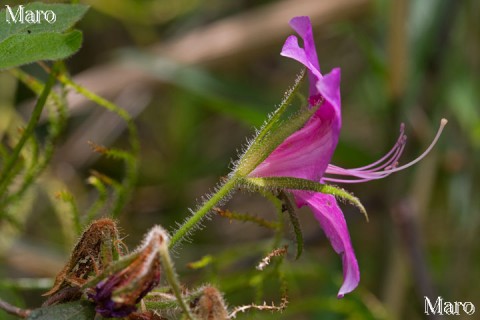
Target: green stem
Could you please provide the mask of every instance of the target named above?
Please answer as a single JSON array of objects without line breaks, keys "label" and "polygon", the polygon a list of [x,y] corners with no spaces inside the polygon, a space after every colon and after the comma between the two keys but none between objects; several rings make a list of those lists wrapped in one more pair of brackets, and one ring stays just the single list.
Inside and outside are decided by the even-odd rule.
[{"label": "green stem", "polygon": [[277,218],[275,234],[273,241],[272,246],[265,251],[265,255],[275,248],[279,247],[284,236],[284,219],[283,204],[281,200],[275,195],[271,192],[266,190],[257,190],[263,197],[269,201],[274,205]]},{"label": "green stem", "polygon": [[[43,171],[48,164],[53,155],[56,145],[57,140],[62,132],[66,124],[66,106],[64,98],[54,92],[51,92],[49,97],[56,110],[49,110],[49,127],[47,136],[45,140],[42,155],[35,161],[33,163],[23,176],[21,184],[16,191],[8,196],[1,205],[0,210],[10,204],[18,201],[25,193],[35,180]],[[44,84],[34,77],[19,69],[15,68],[8,71],[19,80],[38,96],[40,96],[44,87]],[[30,139],[35,142],[37,139]],[[11,175],[12,177],[16,175]]]},{"label": "green stem", "polygon": [[183,311],[186,318],[190,320],[194,320],[195,318],[191,313],[190,309],[186,303],[183,297],[182,292],[177,275],[175,272],[168,250],[168,246],[162,244],[159,251],[162,262],[162,266],[166,277],[171,287],[176,298],[178,303]]},{"label": "green stem", "polygon": [[284,191],[280,191],[279,198],[281,199],[287,213],[288,213],[291,224],[295,234],[297,246],[297,251],[295,261],[301,256],[303,250],[304,242],[302,230],[298,218],[296,214],[295,209],[290,199]]},{"label": "green stem", "polygon": [[61,192],[57,194],[59,199],[64,202],[70,207],[73,224],[75,230],[75,236],[79,236],[82,232],[83,229],[82,226],[80,215],[76,201],[74,195],[67,191],[61,191]]},{"label": "green stem", "polygon": [[33,135],[35,127],[37,126],[40,117],[52,88],[56,81],[56,78],[59,71],[60,64],[57,61],[53,66],[48,79],[46,83],[40,96],[37,101],[31,116],[31,118],[18,143],[16,145],[11,155],[6,162],[1,174],[0,179],[0,186],[1,194],[3,194],[5,190],[12,175],[13,170],[12,169],[15,165],[20,155],[21,151],[29,137]]},{"label": "green stem", "polygon": [[237,184],[239,179],[234,176],[229,180],[207,201],[175,232],[171,238],[169,246],[171,248],[187,235],[213,208],[214,206],[227,196],[230,192]]},{"label": "green stem", "polygon": [[94,202],[88,211],[86,215],[86,220],[84,221],[84,225],[87,225],[93,221],[100,210],[103,206],[107,200],[108,196],[108,192],[106,187],[104,183],[98,178],[94,176],[92,176],[88,179],[88,183],[92,185],[97,190],[98,194],[97,200]]},{"label": "green stem", "polygon": [[116,261],[112,263],[97,275],[82,285],[81,289],[91,288],[97,285],[101,281],[113,274],[129,266],[134,260],[138,258],[139,253],[138,251],[130,254],[121,258],[121,259]]}]

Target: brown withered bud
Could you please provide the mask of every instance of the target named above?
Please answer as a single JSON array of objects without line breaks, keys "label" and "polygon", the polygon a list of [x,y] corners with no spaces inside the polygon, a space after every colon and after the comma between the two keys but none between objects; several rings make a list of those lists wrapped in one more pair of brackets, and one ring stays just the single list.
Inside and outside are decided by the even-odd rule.
[{"label": "brown withered bud", "polygon": [[159,284],[161,265],[159,252],[168,240],[167,234],[160,226],[155,226],[146,236],[142,243],[136,251],[116,262],[119,266],[120,264],[131,261],[122,268],[97,284],[92,293],[88,294],[89,298],[96,303],[96,312],[104,317],[115,318],[126,317],[136,310],[136,306],[146,294]]},{"label": "brown withered bud", "polygon": [[43,295],[50,296],[43,305],[49,305],[78,299],[81,295],[80,287],[92,277],[98,274],[113,261],[123,254],[122,249],[122,244],[120,240],[116,224],[113,220],[106,218],[94,221],[90,225],[84,232],[75,246],[69,260],[65,266],[56,277],[53,287]]},{"label": "brown withered bud", "polygon": [[203,287],[202,295],[198,299],[193,302],[192,308],[195,315],[199,320],[225,320],[229,319],[228,314],[227,308],[224,302],[222,294],[214,287],[210,286]]}]

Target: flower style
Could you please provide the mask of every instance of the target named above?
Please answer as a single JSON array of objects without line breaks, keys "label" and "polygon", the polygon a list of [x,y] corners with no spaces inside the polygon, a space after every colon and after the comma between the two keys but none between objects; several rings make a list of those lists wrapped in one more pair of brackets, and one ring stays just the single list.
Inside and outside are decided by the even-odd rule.
[{"label": "flower style", "polygon": [[[399,159],[405,146],[406,138],[403,125],[401,126],[400,135],[393,149],[379,160],[367,166],[351,169],[346,169],[329,164],[338,142],[341,126],[340,68],[336,68],[326,75],[321,74],[314,42],[311,23],[309,17],[295,17],[290,22],[291,27],[299,34],[303,41],[304,48],[299,46],[297,37],[292,35],[287,38],[281,52],[282,56],[291,58],[301,63],[307,68],[309,80],[309,106],[316,106],[320,105],[318,109],[302,128],[289,136],[261,163],[254,170],[249,173],[249,177],[263,178],[270,177],[285,177],[300,178],[322,183],[330,182],[343,183],[352,183],[368,181],[385,177],[392,173],[403,169],[421,160],[431,149],[436,142],[447,120],[442,119],[441,127],[429,148],[417,159],[401,167],[397,167]],[[288,190],[293,194],[298,208],[306,205],[310,208],[332,245],[335,251],[342,256],[344,281],[338,293],[339,298],[352,291],[357,287],[360,279],[359,268],[351,242],[346,222],[342,212],[334,196],[310,191]],[[336,178],[331,175],[343,176],[343,178]]]},{"label": "flower style", "polygon": [[95,293],[89,294],[89,298],[93,300],[97,305],[96,312],[105,317],[114,317],[118,318],[125,317],[136,310],[136,304],[159,283],[161,266],[160,259],[160,253],[161,247],[168,238],[165,231],[160,227],[156,226],[148,233],[143,242],[138,249],[129,256],[124,257],[123,260],[129,262],[127,266],[97,284],[95,288]]}]

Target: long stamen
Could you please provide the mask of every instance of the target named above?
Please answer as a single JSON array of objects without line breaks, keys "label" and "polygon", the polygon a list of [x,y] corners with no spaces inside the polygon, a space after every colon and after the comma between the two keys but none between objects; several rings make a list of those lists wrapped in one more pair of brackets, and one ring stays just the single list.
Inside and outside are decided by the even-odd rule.
[{"label": "long stamen", "polygon": [[[386,170],[381,173],[393,173],[407,168],[417,163],[425,157],[432,149],[437,142],[444,128],[448,122],[448,120],[443,118],[441,121],[439,129],[434,139],[427,149],[418,157],[412,161],[406,164],[399,167],[394,168],[390,170]],[[381,172],[375,172],[375,174],[379,174]]]},{"label": "long stamen", "polygon": [[371,168],[381,163],[389,158],[392,153],[400,147],[398,146],[404,145],[404,137],[406,137],[404,133],[405,126],[404,123],[401,123],[400,128],[400,134],[395,145],[394,146],[389,152],[380,159],[373,163],[372,164],[361,167],[355,168],[350,169],[353,170],[362,170]]},{"label": "long stamen", "polygon": [[394,165],[397,161],[401,154],[405,145],[406,140],[406,136],[404,134],[404,125],[402,122],[400,129],[400,134],[398,138],[396,143],[389,152],[380,159],[369,165],[361,167],[356,168],[346,169],[333,165],[328,165],[326,172],[327,174],[348,175],[353,175],[353,173],[361,173],[373,171],[377,171],[390,165]]},{"label": "long stamen", "polygon": [[385,168],[390,169],[396,165],[403,152],[406,142],[406,136],[403,136],[400,143],[398,144],[394,153],[390,158],[389,160],[384,163],[376,167],[372,168],[368,170],[350,169],[349,171],[364,173],[367,172],[377,172],[382,169]]},{"label": "long stamen", "polygon": [[[369,165],[363,167],[351,169],[346,169],[333,165],[329,165],[326,171],[327,174],[349,176],[353,179],[341,179],[325,177],[321,180],[338,183],[358,183],[383,178],[393,173],[407,168],[417,163],[425,157],[432,149],[438,140],[444,128],[448,121],[446,119],[442,119],[436,135],[429,147],[418,157],[412,161],[402,166],[398,167],[398,161],[404,149],[406,142],[406,137],[403,133],[404,128],[402,123],[400,136],[394,147],[383,157],[379,160]],[[386,170],[380,170],[384,168]]]},{"label": "long stamen", "polygon": [[[385,168],[394,166],[396,164],[402,153],[406,142],[406,137],[404,134],[404,126],[402,123],[400,130],[400,135],[396,143],[392,149],[384,156],[382,158],[371,164],[366,166],[350,169],[346,169],[333,165],[328,165],[326,172],[328,174],[348,176],[359,178],[371,179],[370,175],[368,175],[369,172],[373,172]],[[342,179],[334,179],[326,177],[325,179],[334,182],[346,182]],[[363,182],[363,179],[358,182]],[[348,181],[354,181],[349,179]]]}]

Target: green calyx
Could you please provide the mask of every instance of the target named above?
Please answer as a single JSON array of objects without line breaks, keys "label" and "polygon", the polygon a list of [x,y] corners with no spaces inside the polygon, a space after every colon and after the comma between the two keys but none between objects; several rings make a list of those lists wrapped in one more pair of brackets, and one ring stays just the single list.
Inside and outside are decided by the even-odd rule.
[{"label": "green calyx", "polygon": [[343,189],[329,185],[322,184],[311,180],[289,177],[268,177],[264,178],[245,178],[244,182],[246,186],[252,189],[282,190],[299,190],[317,192],[333,195],[336,198],[348,202],[358,208],[365,217],[367,221],[369,220],[366,210],[358,198],[354,196],[350,193]]},{"label": "green calyx", "polygon": [[284,99],[279,106],[259,131],[256,136],[238,162],[235,173],[239,176],[246,176],[271,154],[286,138],[303,127],[304,125],[318,109],[319,105],[314,106],[310,108],[303,108],[285,121],[281,119],[290,104],[297,93],[306,73],[303,70],[296,80],[294,85],[286,94]]}]

